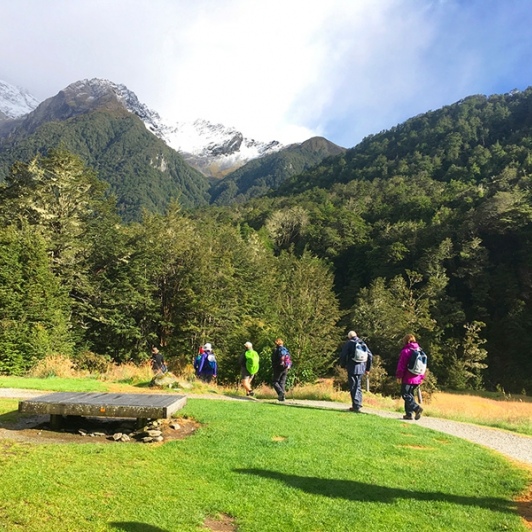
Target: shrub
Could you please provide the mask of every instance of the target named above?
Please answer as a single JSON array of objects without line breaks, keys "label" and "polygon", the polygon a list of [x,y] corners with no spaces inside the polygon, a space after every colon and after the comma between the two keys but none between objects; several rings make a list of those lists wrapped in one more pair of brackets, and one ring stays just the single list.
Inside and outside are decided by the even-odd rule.
[{"label": "shrub", "polygon": [[107,372],[111,366],[111,357],[104,355],[99,355],[93,352],[87,350],[75,355],[73,359],[76,369],[84,371],[88,371],[91,375],[98,374],[103,374]]},{"label": "shrub", "polygon": [[60,377],[66,378],[71,377],[75,377],[76,373],[73,361],[69,357],[59,354],[53,354],[55,355],[50,355],[38,361],[29,371],[27,376],[39,378]]}]

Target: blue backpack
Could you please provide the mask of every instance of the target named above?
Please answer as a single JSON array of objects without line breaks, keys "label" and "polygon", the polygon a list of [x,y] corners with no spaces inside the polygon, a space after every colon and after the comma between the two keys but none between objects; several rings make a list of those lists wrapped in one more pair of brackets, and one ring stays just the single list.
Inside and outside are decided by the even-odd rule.
[{"label": "blue backpack", "polygon": [[291,356],[288,350],[285,346],[281,346],[279,350],[280,360],[280,364],[283,368],[290,369],[292,365]]},{"label": "blue backpack", "polygon": [[216,369],[216,360],[213,352],[207,356],[205,361],[204,366],[210,370],[210,372],[214,372]]}]

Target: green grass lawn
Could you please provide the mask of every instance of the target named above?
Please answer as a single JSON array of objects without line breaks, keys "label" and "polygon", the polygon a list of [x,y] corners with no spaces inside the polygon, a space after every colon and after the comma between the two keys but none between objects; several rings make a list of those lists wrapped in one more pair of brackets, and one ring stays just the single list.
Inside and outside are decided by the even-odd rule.
[{"label": "green grass lawn", "polygon": [[7,376],[0,376],[0,388],[13,388],[59,392],[105,392],[109,390],[109,383],[104,382],[96,379],[82,378],[78,379],[72,378],[62,378],[58,377],[40,378],[19,377]]},{"label": "green grass lawn", "polygon": [[[180,532],[204,530],[205,519],[230,516],[238,532],[321,531],[473,531],[525,530],[513,501],[530,480],[530,475],[494,453],[470,443],[417,426],[375,416],[247,401],[217,401],[191,399],[181,413],[196,418],[203,426],[190,438],[161,444],[23,444],[0,439],[0,530],[34,532],[125,530],[131,532]],[[16,409],[17,400],[0,400],[0,423]]]}]

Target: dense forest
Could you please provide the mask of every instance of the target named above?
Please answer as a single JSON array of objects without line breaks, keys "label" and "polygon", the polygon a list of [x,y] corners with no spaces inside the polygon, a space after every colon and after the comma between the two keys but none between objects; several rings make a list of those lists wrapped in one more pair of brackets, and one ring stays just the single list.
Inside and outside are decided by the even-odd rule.
[{"label": "dense forest", "polygon": [[[263,356],[268,358],[274,336],[284,336],[294,356],[294,379],[305,382],[330,373],[347,330],[354,328],[380,358],[382,369],[393,375],[403,334],[413,331],[430,357],[431,379],[440,386],[456,389],[502,388],[515,394],[532,391],[532,358],[529,347],[532,340],[532,201],[532,88],[526,91],[488,97],[474,96],[450,106],[411,119],[393,129],[366,138],[359,145],[283,182],[275,193],[226,206],[213,206],[185,211],[174,201],[164,214],[145,212],[141,222],[123,222],[96,175],[78,156],[60,149],[13,166],[0,193],[0,373],[23,373],[44,356],[58,352],[70,355],[80,363],[102,359],[143,361],[151,344],[161,343],[169,359],[188,362],[200,343],[210,340],[218,354],[221,381],[238,378],[237,359],[246,340],[251,340]],[[260,375],[268,379],[267,363]]]}]

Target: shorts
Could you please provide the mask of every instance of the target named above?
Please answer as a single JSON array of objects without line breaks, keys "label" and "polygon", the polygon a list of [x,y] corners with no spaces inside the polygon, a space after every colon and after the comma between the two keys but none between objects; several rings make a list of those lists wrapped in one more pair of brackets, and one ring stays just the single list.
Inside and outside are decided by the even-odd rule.
[{"label": "shorts", "polygon": [[244,379],[250,379],[250,381],[253,377],[253,375],[251,375],[247,369],[248,368],[242,368],[241,371],[241,378]]}]

